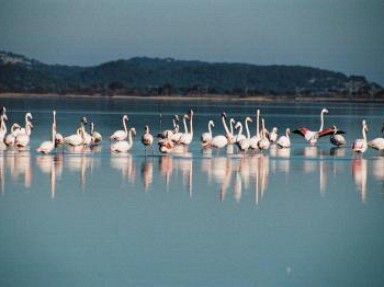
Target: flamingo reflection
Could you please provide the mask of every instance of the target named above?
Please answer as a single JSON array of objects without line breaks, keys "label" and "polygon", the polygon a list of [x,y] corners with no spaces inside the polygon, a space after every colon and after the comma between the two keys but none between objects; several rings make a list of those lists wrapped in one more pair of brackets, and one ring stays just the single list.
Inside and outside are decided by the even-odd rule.
[{"label": "flamingo reflection", "polygon": [[121,171],[123,179],[128,178],[129,182],[134,183],[135,181],[136,170],[136,166],[133,158],[131,154],[129,153],[112,153],[111,156],[111,162],[110,160],[111,167],[120,171]]},{"label": "flamingo reflection", "polygon": [[57,176],[60,176],[62,172],[63,168],[63,156],[62,154],[58,154],[54,156],[50,155],[46,155],[38,156],[36,158],[36,163],[42,172],[46,174],[50,174],[50,194],[52,199],[56,198],[55,197],[56,189],[56,184]]},{"label": "flamingo reflection", "polygon": [[80,187],[85,188],[86,181],[87,177],[87,171],[89,170],[92,172],[94,164],[95,159],[90,155],[88,155],[85,153],[81,153],[77,154],[72,154],[67,156],[66,159],[66,166],[69,170],[74,172],[79,173],[80,179]]},{"label": "flamingo reflection", "polygon": [[32,183],[32,175],[31,160],[31,156],[29,150],[25,150],[19,151],[15,150],[8,153],[7,162],[11,175],[12,180],[17,180],[19,176],[25,175],[24,176],[24,184],[25,188],[30,188]]},{"label": "flamingo reflection", "polygon": [[367,160],[363,158],[356,158],[352,160],[352,176],[354,180],[356,186],[360,195],[361,200],[364,204],[366,202],[367,194]]},{"label": "flamingo reflection", "polygon": [[149,159],[145,158],[142,163],[141,166],[141,174],[144,187],[145,191],[149,191],[148,190],[153,181],[153,162],[148,160]]}]

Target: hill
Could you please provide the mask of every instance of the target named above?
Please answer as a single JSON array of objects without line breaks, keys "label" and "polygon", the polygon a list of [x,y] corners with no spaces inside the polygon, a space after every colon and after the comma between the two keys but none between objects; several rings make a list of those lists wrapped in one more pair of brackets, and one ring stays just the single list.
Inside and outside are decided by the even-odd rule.
[{"label": "hill", "polygon": [[84,67],[57,65],[48,65],[21,55],[5,52],[0,52],[0,93],[47,93],[70,94],[103,95],[190,95],[211,96],[216,94],[221,95],[256,96],[264,95],[313,96],[377,97],[381,97],[383,93],[382,87],[377,84],[368,82],[363,76],[347,76],[341,73],[317,68],[298,66],[284,66],[278,65],[264,66],[236,63],[210,63],[198,61],[185,61],[170,59],[148,58],[144,57],[113,61],[91,67]]}]

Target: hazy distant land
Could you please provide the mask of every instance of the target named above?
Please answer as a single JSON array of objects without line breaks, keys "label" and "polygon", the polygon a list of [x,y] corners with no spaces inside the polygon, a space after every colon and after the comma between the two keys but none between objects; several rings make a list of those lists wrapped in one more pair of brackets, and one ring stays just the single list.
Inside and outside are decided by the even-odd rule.
[{"label": "hazy distant land", "polygon": [[7,52],[0,52],[0,97],[23,97],[27,96],[42,97],[64,96],[69,97],[90,97],[129,98],[168,100],[232,100],[267,101],[299,101],[328,100],[380,101],[384,100],[384,89],[376,83],[369,82],[364,76],[347,76],[342,73],[309,67],[297,66],[263,66],[234,63],[211,63],[196,61],[181,61],[172,59],[144,58],[134,58],[127,60],[118,60],[91,67],[85,67],[54,65],[48,65],[26,57]]}]

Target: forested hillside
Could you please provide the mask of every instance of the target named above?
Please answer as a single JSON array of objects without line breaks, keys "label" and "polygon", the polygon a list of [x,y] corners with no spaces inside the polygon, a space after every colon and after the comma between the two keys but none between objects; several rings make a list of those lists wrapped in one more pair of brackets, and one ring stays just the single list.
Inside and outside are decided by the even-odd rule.
[{"label": "forested hillside", "polygon": [[27,57],[6,52],[0,52],[0,92],[77,94],[96,95],[138,95],[142,96],[155,95],[198,95],[202,96],[219,95],[251,96],[269,95],[344,96],[348,97],[357,96],[381,97],[383,93],[382,87],[374,83],[370,83],[362,76],[347,76],[341,73],[316,68],[299,66],[263,66],[235,63],[211,63],[196,61],[183,61],[171,59],[147,58],[134,58],[127,60],[120,60],[109,62],[93,67],[83,67],[56,65],[48,65],[35,60],[28,59]]}]

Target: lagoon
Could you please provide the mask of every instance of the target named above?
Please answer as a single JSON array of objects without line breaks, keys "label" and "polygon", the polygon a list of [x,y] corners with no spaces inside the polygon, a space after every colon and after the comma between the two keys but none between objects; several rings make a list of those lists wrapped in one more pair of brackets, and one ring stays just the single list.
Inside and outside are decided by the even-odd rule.
[{"label": "lagoon", "polygon": [[[10,125],[16,121],[22,123],[26,111],[32,112],[34,126],[29,151],[3,150],[0,154],[0,253],[0,286],[379,286],[383,286],[384,240],[384,155],[372,148],[361,156],[354,154],[350,147],[353,139],[361,137],[361,121],[366,118],[369,128],[368,138],[381,137],[383,104],[329,103],[259,103],[255,102],[153,101],[101,99],[2,99],[2,105],[6,106]],[[339,149],[332,148],[327,137],[320,139],[316,147],[310,147],[300,136],[291,134],[292,148],[288,150],[271,149],[267,151],[228,154],[224,151],[202,151],[199,138],[210,119],[215,121],[214,133],[223,133],[219,116],[224,109],[233,118],[243,121],[246,116],[253,116],[259,107],[269,129],[275,125],[281,131],[303,125],[316,129],[319,125],[319,112],[325,106],[330,112],[325,119],[326,126],[335,124],[346,132],[347,145]],[[140,139],[145,124],[149,125],[153,134],[171,126],[173,115],[186,113],[192,107],[195,113],[194,140],[187,153],[166,155],[160,154],[156,147],[146,155]],[[58,130],[64,135],[73,134],[82,115],[93,121],[105,140],[98,149],[78,153],[63,148],[50,155],[39,155],[34,149],[43,141],[50,138],[51,110],[57,109]],[[122,154],[111,154],[107,137],[121,127],[122,114],[129,114],[129,126],[135,126],[138,132],[132,151]]]}]

